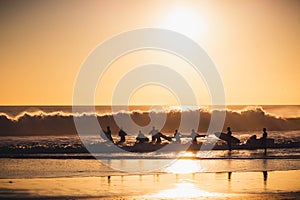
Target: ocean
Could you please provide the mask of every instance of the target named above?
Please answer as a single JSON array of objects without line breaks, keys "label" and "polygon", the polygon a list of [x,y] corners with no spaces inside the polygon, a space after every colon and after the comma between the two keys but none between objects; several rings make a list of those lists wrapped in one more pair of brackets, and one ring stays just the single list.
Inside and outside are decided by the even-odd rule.
[{"label": "ocean", "polygon": [[[266,127],[268,131],[268,137],[274,139],[274,144],[284,144],[277,148],[269,148],[266,156],[263,149],[235,149],[231,151],[221,148],[214,150],[186,151],[182,150],[178,151],[131,152],[125,151],[116,152],[106,151],[89,153],[87,146],[102,145],[109,149],[113,145],[102,139],[99,133],[78,135],[72,117],[86,117],[90,115],[96,115],[102,128],[111,125],[113,140],[119,142],[118,129],[112,121],[111,116],[119,113],[111,113],[110,107],[96,107],[96,113],[72,113],[72,108],[68,106],[10,106],[0,108],[0,198],[26,198],[56,198],[139,199],[222,199],[226,198],[267,199],[296,199],[300,197],[300,185],[299,181],[300,163],[300,146],[290,146],[290,144],[299,144],[300,140],[300,106],[232,106],[226,110],[226,118],[224,128],[231,126],[234,136],[240,139],[241,144],[245,144],[252,135],[262,136],[262,127]],[[186,109],[182,110],[173,107],[166,110],[174,116],[167,120],[167,124],[160,130],[166,135],[172,136],[176,123],[177,115],[181,112],[200,112],[201,116],[198,134],[207,134],[207,118],[211,112],[208,108],[197,110]],[[147,117],[151,111],[151,106],[139,106],[130,108],[128,113],[120,106],[120,113],[127,113],[140,125],[151,123]],[[215,141],[217,147],[226,147],[226,143],[219,140],[209,132],[207,137],[198,139],[198,142]],[[126,141],[123,145],[134,145],[137,132],[127,134]],[[192,138],[182,138],[182,144],[189,144]],[[190,130],[180,130],[182,135],[188,135]],[[155,110],[156,114],[162,112]]]}]

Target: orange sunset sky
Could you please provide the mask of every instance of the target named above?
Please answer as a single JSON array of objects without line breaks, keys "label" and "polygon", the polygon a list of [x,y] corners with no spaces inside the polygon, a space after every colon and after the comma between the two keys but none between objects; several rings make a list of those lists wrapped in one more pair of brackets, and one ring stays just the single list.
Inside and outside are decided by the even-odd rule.
[{"label": "orange sunset sky", "polygon": [[[71,105],[74,84],[81,65],[88,55],[97,45],[116,34],[134,29],[148,27],[170,29],[183,34],[195,41],[205,50],[215,64],[223,81],[227,104],[300,104],[300,1],[292,0],[282,1],[276,0],[214,1],[167,1],[163,0],[101,1],[63,1],[37,1],[33,0],[23,1],[8,0],[0,2],[0,90],[1,94],[0,105]],[[173,68],[189,81],[197,96],[200,104],[210,104],[210,96],[201,77],[197,77],[189,65],[182,60],[165,52],[146,50],[132,53],[122,57],[112,64],[99,82],[95,97],[96,105],[111,104],[112,91],[119,79],[135,66],[152,62],[166,65]],[[129,100],[131,104],[178,104],[177,100],[171,92],[164,88],[150,85],[141,88],[133,93]]]}]

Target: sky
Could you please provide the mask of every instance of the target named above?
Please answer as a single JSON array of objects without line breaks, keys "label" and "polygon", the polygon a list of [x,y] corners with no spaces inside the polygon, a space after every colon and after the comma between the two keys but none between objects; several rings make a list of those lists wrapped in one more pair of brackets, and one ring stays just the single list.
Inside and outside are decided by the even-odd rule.
[{"label": "sky", "polygon": [[[116,34],[139,28],[161,28],[175,31],[184,35],[195,41],[203,48],[214,63],[222,79],[226,98],[226,104],[235,105],[300,105],[300,1],[292,0],[282,1],[276,0],[214,1],[182,1],[150,0],[140,1],[136,0],[128,1],[86,1],[30,0],[26,1],[2,0],[0,4],[0,91],[1,95],[0,105],[71,105],[75,81],[82,64],[95,47]],[[206,87],[204,80],[195,73],[189,64],[177,57],[164,52],[149,50],[131,53],[120,58],[110,65],[103,76],[99,79],[99,83],[95,92],[95,104],[102,105],[110,105],[114,88],[120,79],[136,66],[148,63],[157,63],[166,65],[172,68],[183,76],[193,88],[199,104],[207,105],[211,103],[210,93]],[[175,95],[166,88],[156,85],[147,85],[132,92],[126,103],[143,105],[148,104],[165,104],[175,105],[179,102]]]}]

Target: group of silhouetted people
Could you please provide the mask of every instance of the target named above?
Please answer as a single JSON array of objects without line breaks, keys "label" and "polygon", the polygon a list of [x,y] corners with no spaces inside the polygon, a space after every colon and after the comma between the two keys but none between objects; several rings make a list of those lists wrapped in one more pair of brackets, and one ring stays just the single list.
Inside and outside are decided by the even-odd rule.
[{"label": "group of silhouetted people", "polygon": [[[114,143],[114,141],[112,137],[112,133],[110,127],[111,126],[107,126],[107,130],[105,131],[104,132],[104,137],[105,135],[104,139],[106,139],[106,140],[111,142]],[[121,128],[119,132],[120,139],[121,140],[116,143],[119,144],[120,144],[125,142],[126,140],[125,136],[128,134],[123,130]]]},{"label": "group of silhouetted people", "polygon": [[[167,136],[163,134],[157,129],[153,126],[151,132],[150,130],[149,134],[151,137],[151,143],[156,144],[160,144],[162,141],[162,139],[169,140],[167,141],[172,141],[172,137]],[[137,137],[136,138],[136,143],[145,143],[150,141],[149,138],[147,138],[140,130],[139,133]]]},{"label": "group of silhouetted people", "polygon": [[[169,137],[164,135],[156,129],[153,127],[149,134],[151,135],[151,142],[154,143],[158,144],[162,142],[161,138],[166,138],[164,139],[170,140],[170,138]],[[136,138],[136,143],[144,143],[149,142],[149,138],[147,137],[139,130],[139,132]],[[107,130],[103,132],[105,136],[104,139],[113,143],[114,143],[111,131],[110,126],[107,126]],[[119,135],[120,139],[116,144],[121,144],[125,142],[127,133],[121,128],[119,131]]]},{"label": "group of silhouetted people", "polygon": [[[153,126],[151,132],[150,130],[149,134],[151,137],[151,143],[155,144],[159,144],[163,141],[161,140],[164,139],[168,141],[173,141],[173,138],[175,138],[175,143],[181,143],[181,138],[182,136],[178,130],[176,129],[173,137],[170,137],[161,133],[160,131]],[[146,143],[150,142],[149,138],[143,134],[141,130],[139,130],[139,132],[136,138],[136,143]],[[127,133],[121,128],[119,131],[118,136],[119,134],[120,140],[115,144],[121,144],[125,142],[126,140]],[[110,126],[107,126],[107,130],[103,132],[106,140],[111,142],[114,143],[112,136],[112,132],[111,131]],[[192,131],[189,137],[193,138],[192,139],[192,143],[195,144],[197,144],[197,137],[203,137],[207,135],[199,135],[193,128]]]},{"label": "group of silhouetted people", "polygon": [[[159,144],[162,142],[162,138],[169,141],[172,141],[172,137],[173,138],[175,139],[175,143],[181,143],[181,138],[182,136],[178,130],[176,129],[173,137],[166,136],[153,126],[151,132],[150,130],[149,134],[151,137],[151,143],[155,144]],[[265,151],[265,155],[267,152],[267,138],[268,134],[267,133],[266,128],[263,128],[263,132],[262,136],[259,140],[261,143]],[[143,134],[141,130],[139,130],[139,132],[136,138],[136,143],[147,143],[150,141],[148,137]],[[189,137],[193,138],[192,139],[192,144],[197,144],[197,138],[200,137],[204,137],[207,135],[199,135],[193,128],[192,131]],[[227,141],[228,149],[230,152],[232,149],[232,142],[231,140],[232,136],[232,132],[230,127],[227,127],[227,135],[229,136]],[[121,128],[119,131],[119,135],[120,139],[116,144],[121,144],[125,142],[127,133]],[[107,140],[112,142],[113,144],[114,142],[112,137],[112,133],[110,127],[111,126],[107,126],[107,130],[103,132]],[[252,139],[252,141],[256,141],[256,135],[254,135],[249,138],[250,143]]]},{"label": "group of silhouetted people", "polygon": [[149,138],[144,135],[141,131],[140,129],[139,132],[139,133],[137,137],[136,138],[136,143],[141,143],[139,144],[149,142]]},{"label": "group of silhouetted people", "polygon": [[[262,136],[259,140],[260,140],[264,149],[265,155],[267,152],[267,138],[268,134],[265,127],[264,129],[263,127],[263,131]],[[232,150],[232,143],[231,139],[229,139],[227,142],[229,152],[230,151]],[[231,138],[232,134],[231,129],[230,127],[227,127],[227,134],[229,137],[230,138]],[[254,135],[249,138],[250,142],[252,140],[257,140],[256,137],[256,135]]]}]

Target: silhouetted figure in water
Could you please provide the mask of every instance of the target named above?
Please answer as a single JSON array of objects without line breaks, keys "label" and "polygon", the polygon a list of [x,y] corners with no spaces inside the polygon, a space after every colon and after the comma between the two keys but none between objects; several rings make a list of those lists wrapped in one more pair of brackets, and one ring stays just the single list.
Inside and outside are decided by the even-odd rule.
[{"label": "silhouetted figure in water", "polygon": [[118,143],[119,144],[124,143],[126,140],[125,136],[128,134],[123,130],[122,131],[122,127],[119,132],[120,140]]},{"label": "silhouetted figure in water", "polygon": [[172,137],[170,137],[161,133],[162,132],[158,132],[157,137],[156,145],[157,144],[159,144],[163,141],[161,140],[162,138],[170,142],[172,142]]},{"label": "silhouetted figure in water", "polygon": [[139,133],[137,137],[136,138],[136,143],[144,143],[149,142],[149,140],[141,131],[140,129],[139,132]]},{"label": "silhouetted figure in water", "polygon": [[161,137],[163,137],[163,134],[159,132],[158,132],[156,136],[156,144],[160,144],[162,142]]},{"label": "silhouetted figure in water", "polygon": [[176,128],[174,135],[175,141],[177,143],[181,143],[181,135]]},{"label": "silhouetted figure in water", "polygon": [[149,133],[151,136],[151,142],[154,143],[158,141],[156,140],[160,140],[158,133],[158,130],[154,128],[156,127],[154,126],[153,126],[151,131]]},{"label": "silhouetted figure in water", "polygon": [[105,133],[106,138],[113,143],[114,142],[112,137],[111,134],[110,126],[107,126],[107,131]]},{"label": "silhouetted figure in water", "polygon": [[227,127],[227,134],[229,137],[229,139],[227,143],[228,145],[228,150],[231,151],[232,149],[232,145],[231,138],[232,134],[231,129],[230,127]]},{"label": "silhouetted figure in water", "polygon": [[155,129],[154,125],[152,129],[149,133],[150,134],[152,138],[151,137],[151,142],[155,144],[160,144],[162,142],[162,138],[169,141],[172,141],[172,137],[169,137],[165,135],[158,131],[160,130],[156,129]]},{"label": "silhouetted figure in water", "polygon": [[192,142],[193,144],[197,144],[197,138],[198,134],[196,133],[194,129],[192,129],[191,138],[192,136]]},{"label": "silhouetted figure in water", "polygon": [[262,142],[264,149],[264,153],[266,156],[267,152],[267,135],[266,128],[263,128],[263,134],[261,140],[262,138]]}]

